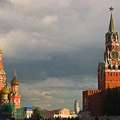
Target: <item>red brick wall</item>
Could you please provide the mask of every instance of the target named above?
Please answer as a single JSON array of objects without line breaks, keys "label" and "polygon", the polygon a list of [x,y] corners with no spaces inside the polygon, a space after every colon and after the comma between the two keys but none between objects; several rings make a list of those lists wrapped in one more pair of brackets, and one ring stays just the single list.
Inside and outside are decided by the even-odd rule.
[{"label": "red brick wall", "polygon": [[89,111],[93,114],[99,114],[99,115],[103,113],[103,108],[104,104],[103,106],[104,102],[104,93],[102,91],[98,90],[90,90],[86,91],[83,91],[83,110],[85,111]]},{"label": "red brick wall", "polygon": [[105,89],[109,88],[113,88],[120,87],[120,72],[106,72],[105,75]]}]

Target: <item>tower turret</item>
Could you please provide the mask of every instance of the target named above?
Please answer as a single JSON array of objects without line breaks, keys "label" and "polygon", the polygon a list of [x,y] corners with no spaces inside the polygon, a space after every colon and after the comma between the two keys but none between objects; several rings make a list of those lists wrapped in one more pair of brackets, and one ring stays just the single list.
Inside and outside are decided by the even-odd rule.
[{"label": "tower turret", "polygon": [[17,76],[15,71],[14,74],[13,78],[11,82],[11,86],[12,92],[16,92],[16,94],[19,93],[19,81],[17,80]]},{"label": "tower turret", "polygon": [[14,74],[13,78],[11,82],[11,101],[14,105],[15,103],[15,108],[20,108],[20,103],[21,105],[20,99],[21,97],[19,91],[19,81],[17,80],[17,76],[15,71]]}]

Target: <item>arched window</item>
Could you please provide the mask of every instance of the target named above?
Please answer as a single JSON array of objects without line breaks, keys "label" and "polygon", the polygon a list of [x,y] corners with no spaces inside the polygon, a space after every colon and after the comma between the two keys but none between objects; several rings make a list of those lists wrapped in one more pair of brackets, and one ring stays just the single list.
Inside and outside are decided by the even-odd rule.
[{"label": "arched window", "polygon": [[116,67],[115,68],[115,64],[113,67],[114,71]]},{"label": "arched window", "polygon": [[119,71],[120,69],[120,64],[118,67]]},{"label": "arched window", "polygon": [[111,65],[110,66],[109,64],[108,69],[111,69]]}]

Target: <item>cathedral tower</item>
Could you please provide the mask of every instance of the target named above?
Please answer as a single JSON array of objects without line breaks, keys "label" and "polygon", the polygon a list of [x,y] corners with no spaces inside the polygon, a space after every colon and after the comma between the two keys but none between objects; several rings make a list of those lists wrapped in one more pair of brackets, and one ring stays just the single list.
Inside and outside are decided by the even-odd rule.
[{"label": "cathedral tower", "polygon": [[15,109],[16,107],[17,109],[21,107],[21,100],[20,102],[21,97],[19,91],[19,81],[18,81],[16,76],[16,72],[14,72],[14,74],[13,78],[11,82],[11,102],[15,105]]},{"label": "cathedral tower", "polygon": [[98,67],[98,88],[101,89],[113,88],[120,87],[120,46],[119,41],[118,32],[115,31],[115,26],[113,16],[111,12],[110,22],[108,31],[105,36],[105,46],[104,59],[104,63],[100,63]]}]

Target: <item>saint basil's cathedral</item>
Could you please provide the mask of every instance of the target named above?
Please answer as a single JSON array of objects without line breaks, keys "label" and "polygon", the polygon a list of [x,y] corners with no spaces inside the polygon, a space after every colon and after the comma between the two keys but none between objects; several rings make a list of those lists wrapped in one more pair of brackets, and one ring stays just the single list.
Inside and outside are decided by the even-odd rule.
[{"label": "saint basil's cathedral", "polygon": [[19,91],[19,81],[17,80],[16,73],[14,73],[13,79],[11,81],[10,87],[8,86],[7,75],[5,71],[4,65],[4,61],[3,54],[2,50],[0,50],[0,105],[8,104],[9,103],[14,105],[15,109],[19,109],[21,106],[21,97]]}]

